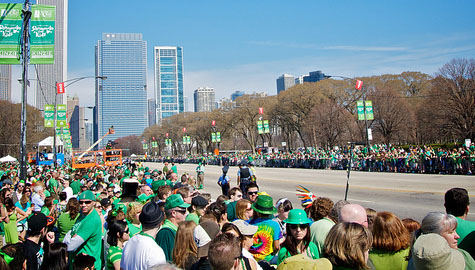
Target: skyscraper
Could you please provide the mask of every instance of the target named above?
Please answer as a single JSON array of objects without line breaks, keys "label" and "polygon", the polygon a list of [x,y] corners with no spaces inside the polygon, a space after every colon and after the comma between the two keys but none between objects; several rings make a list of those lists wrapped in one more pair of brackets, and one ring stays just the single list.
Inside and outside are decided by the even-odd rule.
[{"label": "skyscraper", "polygon": [[280,92],[285,90],[295,85],[295,77],[291,75],[287,74],[284,74],[277,79],[276,78],[277,88],[277,94],[281,93]]},{"label": "skyscraper", "polygon": [[[36,107],[41,110],[44,110],[44,104],[54,104],[54,100],[56,91],[56,82],[61,82],[67,79],[67,43],[68,11],[68,0],[37,0],[37,4],[56,6],[55,43],[54,53],[55,63],[51,65],[51,64],[36,65],[36,70],[32,72],[31,77],[41,81],[36,81]],[[66,94],[59,94],[57,97],[57,104],[66,104],[67,99]]]},{"label": "skyscraper", "polygon": [[184,112],[183,80],[183,47],[163,46],[154,46],[154,64],[155,86],[154,96],[156,101],[157,108],[157,124],[163,119],[179,113]]},{"label": "skyscraper", "polygon": [[156,125],[156,107],[155,100],[154,98],[150,98],[149,100],[148,98],[148,125],[149,127],[155,125]]},{"label": "skyscraper", "polygon": [[215,92],[213,88],[204,87],[200,87],[194,91],[194,106],[195,112],[209,112],[213,111],[216,107],[215,98]]},{"label": "skyscraper", "polygon": [[102,33],[102,40],[99,40],[96,46],[96,75],[108,77],[106,80],[96,80],[94,123],[95,140],[106,134],[111,126],[114,126],[115,134],[109,135],[101,144],[101,146],[105,145],[108,140],[114,140],[121,137],[132,135],[141,135],[144,129],[148,126],[147,107],[147,88],[146,71],[147,65],[146,54],[147,44],[142,39],[142,34],[138,33]]},{"label": "skyscraper", "polygon": [[11,102],[11,65],[0,65],[0,100],[6,100]]}]

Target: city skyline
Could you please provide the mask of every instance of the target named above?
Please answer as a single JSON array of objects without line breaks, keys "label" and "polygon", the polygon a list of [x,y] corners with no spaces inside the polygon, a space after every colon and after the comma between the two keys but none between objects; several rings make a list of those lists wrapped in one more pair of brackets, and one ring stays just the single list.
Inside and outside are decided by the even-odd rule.
[{"label": "city skyline", "polygon": [[[184,74],[184,95],[191,97],[197,86],[208,85],[216,89],[216,99],[227,97],[236,90],[255,90],[275,94],[275,79],[285,73],[299,75],[314,70],[322,70],[329,75],[339,75],[348,77],[376,75],[409,71],[419,71],[432,75],[444,64],[454,58],[472,58],[475,52],[475,31],[469,26],[474,24],[474,19],[469,12],[475,5],[472,1],[459,1],[448,5],[442,1],[436,1],[428,5],[412,1],[386,2],[352,2],[318,3],[310,1],[300,1],[298,5],[307,7],[289,12],[287,6],[275,3],[244,1],[237,3],[224,3],[217,1],[184,4],[175,2],[147,3],[147,7],[140,12],[131,12],[125,21],[122,15],[130,6],[130,2],[122,0],[114,1],[113,5],[106,1],[84,1],[69,2],[69,47],[68,74],[69,78],[94,75],[94,55],[93,46],[103,32],[142,32],[147,43],[148,62],[151,64],[153,47],[162,45],[181,46],[187,51]],[[84,80],[66,89],[70,95],[79,94],[83,106],[93,106],[94,81]],[[153,97],[153,65],[148,65],[147,71],[148,98]],[[148,27],[154,20],[158,5],[161,11],[160,28]],[[13,90],[12,99],[18,103],[20,95],[18,90]],[[214,14],[195,20],[195,13]],[[13,89],[21,89],[14,78]],[[137,8],[145,2],[137,1]],[[281,35],[284,31],[292,35]],[[30,68],[30,78],[34,75]],[[180,13],[174,12],[179,7]]]}]

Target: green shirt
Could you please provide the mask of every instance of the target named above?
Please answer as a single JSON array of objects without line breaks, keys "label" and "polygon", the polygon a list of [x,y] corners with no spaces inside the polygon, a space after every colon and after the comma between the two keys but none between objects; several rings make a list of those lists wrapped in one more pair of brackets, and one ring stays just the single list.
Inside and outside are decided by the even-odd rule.
[{"label": "green shirt", "polygon": [[[307,249],[305,251],[305,255],[310,258],[313,259],[319,259],[319,252],[317,246],[312,242],[310,242]],[[278,259],[277,264],[279,264],[287,258],[292,256],[285,247],[282,247],[279,251],[278,255]]]},{"label": "green shirt", "polygon": [[49,181],[48,185],[50,193],[55,194],[54,187],[58,188],[58,181],[56,179],[52,178]]},{"label": "green shirt", "polygon": [[397,252],[391,252],[374,249],[370,251],[369,256],[376,269],[398,270],[407,269],[408,263],[407,256],[408,258],[410,248],[406,248]]},{"label": "green shirt", "polygon": [[177,228],[170,220],[166,219],[163,225],[160,229],[156,236],[156,241],[159,246],[163,249],[166,259],[168,262],[172,262],[172,253],[174,246],[174,244]]},{"label": "green shirt", "polygon": [[79,214],[73,219],[71,219],[70,215],[67,211],[66,213],[62,213],[59,217],[57,221],[57,225],[59,233],[59,241],[62,242],[64,238],[68,231],[72,229],[72,228],[79,216]]},{"label": "green shirt", "polygon": [[115,246],[111,246],[108,251],[107,260],[106,262],[107,270],[114,270],[114,263],[119,261],[120,262],[122,255],[122,248]]},{"label": "green shirt", "polygon": [[136,225],[132,223],[131,224],[128,220],[127,223],[129,230],[129,236],[132,237],[141,232],[142,230],[142,226],[140,223],[140,226],[136,226]]},{"label": "green shirt", "polygon": [[84,253],[93,257],[96,259],[95,264],[95,269],[101,269],[101,261],[102,239],[102,224],[101,219],[98,213],[94,209],[86,216],[81,214],[73,226],[71,234],[72,238],[76,235],[80,236],[85,242],[81,247],[74,252],[73,257],[74,258],[76,254]]},{"label": "green shirt", "polygon": [[41,209],[41,214],[42,212],[45,216],[49,216],[50,215],[50,211],[47,207],[43,206]]},{"label": "green shirt", "polygon": [[461,219],[457,217],[456,217],[458,224],[456,230],[457,234],[461,237],[458,240],[458,247],[468,252],[473,258],[475,255],[475,222],[473,221],[469,221]]},{"label": "green shirt", "polygon": [[200,219],[196,213],[191,213],[187,215],[185,219],[187,221],[194,221],[198,226],[199,222]]},{"label": "green shirt", "polygon": [[80,192],[81,188],[81,184],[80,181],[73,181],[70,185],[71,189],[72,188],[74,196],[75,195],[76,195]]}]

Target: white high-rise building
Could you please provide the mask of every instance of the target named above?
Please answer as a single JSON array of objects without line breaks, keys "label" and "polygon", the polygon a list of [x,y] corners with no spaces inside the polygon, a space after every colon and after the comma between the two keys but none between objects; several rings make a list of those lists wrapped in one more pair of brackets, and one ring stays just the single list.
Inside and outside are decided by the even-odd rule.
[{"label": "white high-rise building", "polygon": [[0,65],[0,100],[6,100],[11,102],[11,65]]},{"label": "white high-rise building", "polygon": [[[35,71],[29,77],[37,79],[41,81],[36,81],[36,109],[44,110],[44,104],[54,104],[54,100],[56,91],[56,82],[62,82],[67,80],[67,61],[68,15],[68,0],[37,0],[36,4],[56,6],[56,16],[55,39],[54,57],[55,63],[51,65],[50,64],[36,65],[38,76]],[[66,90],[66,94],[57,94],[57,104],[66,104],[67,98],[67,87]]]},{"label": "white high-rise building", "polygon": [[201,112],[205,111],[209,112],[213,111],[216,107],[215,98],[215,92],[213,88],[204,87],[200,87],[194,91],[194,104],[195,112]]}]

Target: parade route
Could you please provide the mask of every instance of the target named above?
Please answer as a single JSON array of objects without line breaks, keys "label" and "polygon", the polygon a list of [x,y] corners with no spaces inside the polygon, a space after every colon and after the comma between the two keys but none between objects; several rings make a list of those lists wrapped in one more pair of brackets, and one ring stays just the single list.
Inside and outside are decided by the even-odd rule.
[{"label": "parade route", "polygon": [[[468,190],[471,200],[475,199],[475,176],[420,174],[388,173],[358,172],[352,171],[350,175],[350,185],[348,200],[379,211],[390,211],[402,218],[412,218],[420,221],[429,211],[438,211],[445,212],[444,203],[444,192],[453,187],[462,187]],[[294,205],[301,205],[296,195],[296,186],[300,184],[312,191],[317,196],[329,197],[335,202],[344,198],[347,178],[347,171],[337,170],[323,170],[280,168],[272,168],[258,167],[256,173],[260,190],[266,192],[272,196],[275,202],[278,198],[288,197]],[[222,172],[220,166],[207,165],[205,175],[205,186],[201,192],[211,193],[213,200],[221,193],[221,189],[216,183]],[[195,164],[177,164],[179,175],[187,171],[196,177]],[[228,174],[231,179],[231,187],[236,186],[237,171],[239,167],[230,167]],[[145,163],[149,168],[162,170],[163,163]],[[468,220],[475,220],[475,209],[469,213]]]}]

